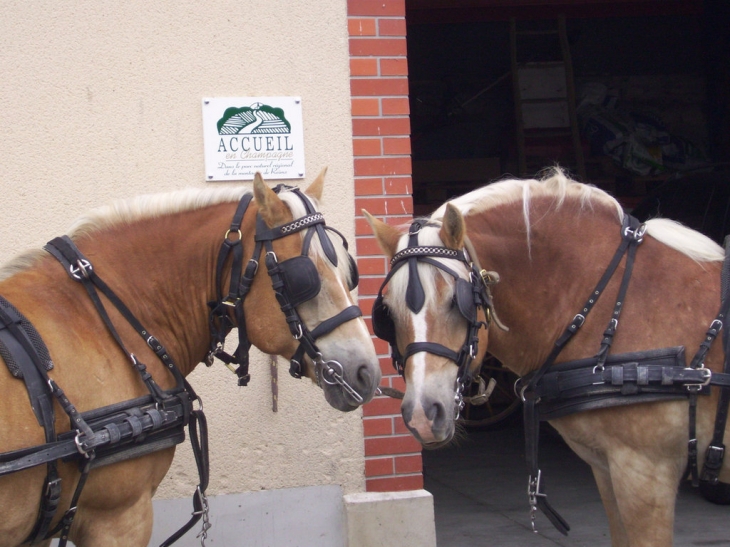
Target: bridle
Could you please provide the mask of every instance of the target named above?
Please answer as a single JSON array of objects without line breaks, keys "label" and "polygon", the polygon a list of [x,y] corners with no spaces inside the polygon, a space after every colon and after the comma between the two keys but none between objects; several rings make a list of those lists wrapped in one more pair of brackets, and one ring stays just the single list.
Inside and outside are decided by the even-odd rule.
[{"label": "bridle", "polygon": [[[391,269],[380,288],[372,310],[373,329],[376,336],[390,343],[394,368],[401,376],[405,376],[405,365],[408,358],[416,353],[425,352],[444,357],[455,363],[458,369],[455,385],[456,418],[464,407],[463,390],[474,379],[470,366],[478,352],[478,336],[480,328],[488,328],[492,314],[492,302],[489,287],[494,281],[488,272],[477,268],[466,249],[457,250],[439,246],[422,246],[418,244],[418,235],[422,228],[435,225],[424,219],[417,219],[410,226],[407,246],[391,258]],[[425,293],[418,272],[418,263],[425,263],[440,269],[454,278],[454,303],[467,322],[466,337],[458,352],[439,343],[418,341],[408,344],[403,355],[398,349],[393,318],[383,298],[383,290],[393,276],[401,268],[407,265],[409,276],[405,299],[407,307],[414,313],[419,313],[425,302]],[[465,265],[469,274],[469,280],[437,259],[455,260]],[[484,309],[485,321],[477,320],[478,308]]]},{"label": "bridle", "polygon": [[[308,214],[281,226],[269,228],[261,216],[257,214],[254,250],[244,269],[241,223],[253,196],[248,194],[241,197],[229,229],[226,233],[219,252],[216,270],[216,300],[209,302],[210,311],[209,320],[211,343],[205,362],[210,366],[215,356],[237,373],[239,385],[246,386],[249,380],[249,351],[252,344],[248,338],[243,306],[243,302],[250,289],[259,266],[259,257],[265,251],[265,264],[278,302],[294,339],[299,340],[299,346],[290,361],[290,374],[296,378],[302,378],[304,353],[314,362],[317,383],[338,384],[359,404],[363,402],[362,396],[345,381],[342,363],[334,360],[325,360],[316,343],[317,339],[331,332],[341,325],[362,315],[360,308],[353,304],[310,330],[301,319],[295,307],[316,297],[321,289],[321,281],[315,265],[308,255],[312,238],[316,234],[327,258],[336,267],[338,263],[337,252],[326,231],[334,232],[341,238],[347,251],[347,241],[339,231],[326,225],[323,214],[315,210],[308,198],[296,187],[279,185],[273,190],[278,193],[284,190],[294,193],[302,202]],[[273,248],[273,241],[304,231],[301,255],[279,262]],[[232,355],[225,352],[223,346],[226,336],[234,327],[238,327],[239,345]],[[352,256],[348,254],[349,262],[348,289],[353,290],[358,284],[357,266]],[[223,296],[223,271],[229,257],[232,257],[230,282],[228,294]]]}]

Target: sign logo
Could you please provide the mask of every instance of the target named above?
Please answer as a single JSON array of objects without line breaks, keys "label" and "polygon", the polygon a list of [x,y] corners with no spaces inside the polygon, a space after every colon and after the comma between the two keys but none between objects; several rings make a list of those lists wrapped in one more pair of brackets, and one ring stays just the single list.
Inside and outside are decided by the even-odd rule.
[{"label": "sign logo", "polygon": [[260,103],[254,103],[250,107],[234,108],[228,108],[217,124],[219,135],[242,134],[250,134],[291,133],[291,124],[286,120],[283,109],[273,107]]},{"label": "sign logo", "polygon": [[203,100],[204,142],[205,148],[206,179],[210,181],[235,180],[252,180],[257,170],[267,179],[288,179],[304,177],[304,163],[301,100],[297,97],[243,97],[239,98],[209,98]]}]

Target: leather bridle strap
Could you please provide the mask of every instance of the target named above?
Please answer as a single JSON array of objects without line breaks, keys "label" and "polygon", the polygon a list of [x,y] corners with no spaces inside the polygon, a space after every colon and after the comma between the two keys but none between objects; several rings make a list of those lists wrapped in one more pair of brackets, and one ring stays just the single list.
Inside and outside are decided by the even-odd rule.
[{"label": "leather bridle strap", "polygon": [[[238,385],[246,385],[251,377],[248,372],[250,341],[247,334],[243,302],[249,292],[259,266],[258,258],[265,252],[265,262],[277,300],[284,315],[292,335],[300,344],[291,360],[290,374],[299,379],[302,374],[302,360],[304,352],[311,357],[316,367],[325,368],[324,372],[334,373],[324,360],[316,345],[316,339],[329,333],[343,323],[361,316],[360,308],[352,305],[324,322],[310,332],[301,320],[294,304],[289,301],[282,272],[273,249],[273,241],[305,230],[302,248],[302,256],[307,256],[312,236],[317,233],[326,258],[337,267],[337,253],[327,234],[327,229],[340,233],[326,226],[323,214],[315,210],[305,195],[297,188],[284,185],[279,185],[273,189],[276,194],[286,189],[297,195],[305,208],[306,215],[281,226],[269,228],[261,217],[257,214],[253,251],[245,270],[241,274],[243,258],[240,231],[240,225],[253,196],[249,193],[241,199],[229,231],[222,246],[217,263],[216,280],[218,302],[210,302],[211,348],[206,359],[206,364],[211,365],[214,357],[221,359],[227,365],[240,364],[235,371],[239,378]],[[240,343],[232,356],[223,351],[223,343],[227,334],[235,326],[226,307],[234,307]],[[228,297],[223,298],[221,287],[224,266],[233,249],[231,287]],[[349,385],[343,384],[356,400],[362,398]],[[229,241],[229,234],[234,231],[240,232],[236,241]]]},{"label": "leather bridle strap", "polygon": [[[440,262],[437,258],[457,260],[463,263],[469,271],[472,294],[476,308],[491,309],[491,302],[484,286],[481,282],[481,277],[464,250],[457,250],[439,246],[422,246],[418,244],[418,233],[428,222],[420,219],[413,222],[410,228],[408,246],[394,255],[391,261],[391,269],[380,288],[379,295],[397,270],[407,264],[409,277],[406,292],[406,304],[411,311],[418,313],[425,302],[425,295],[417,269],[418,263],[426,263],[447,273],[456,280],[461,278],[459,273]],[[469,323],[465,340],[458,352],[440,344],[431,342],[412,342],[406,347],[405,354],[401,355],[395,343],[391,345],[394,366],[400,374],[404,376],[406,359],[417,353],[426,352],[446,358],[454,362],[458,366],[457,379],[457,399],[460,411],[463,404],[460,391],[473,380],[468,367],[476,355],[479,329],[483,326],[489,326],[484,322],[467,319]]]},{"label": "leather bridle strap", "polygon": [[328,334],[345,322],[355,319],[362,316],[362,312],[358,306],[353,305],[346,308],[334,316],[324,321],[312,330],[304,329],[300,340],[300,344],[290,361],[290,373],[293,377],[297,378],[301,377],[301,365],[305,353],[315,360],[322,357],[319,353],[315,343],[317,339]]},{"label": "leather bridle strap", "polygon": [[[252,257],[243,273],[243,249],[241,225],[246,212],[253,198],[253,194],[245,194],[239,201],[229,229],[226,233],[218,255],[216,267],[216,300],[208,303],[210,308],[209,323],[211,338],[210,349],[206,358],[206,365],[211,366],[215,356],[230,367],[232,363],[239,364],[238,368],[234,370],[238,377],[238,384],[243,387],[250,381],[248,352],[251,345],[248,339],[243,307],[243,299],[248,292],[258,267],[257,256]],[[223,348],[226,337],[237,323],[239,334],[239,345],[233,355],[226,353]],[[223,297],[223,270],[230,256],[231,258],[231,273],[228,296]],[[235,315],[235,323],[229,315],[232,310]],[[235,239],[230,238],[230,234],[237,234]]]}]

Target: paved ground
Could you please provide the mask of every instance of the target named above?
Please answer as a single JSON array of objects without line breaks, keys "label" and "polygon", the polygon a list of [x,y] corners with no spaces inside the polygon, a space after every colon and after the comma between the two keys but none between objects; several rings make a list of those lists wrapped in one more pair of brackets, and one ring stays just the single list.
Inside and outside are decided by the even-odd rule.
[{"label": "paved ground", "polygon": [[[512,425],[495,431],[470,432],[459,446],[424,452],[425,488],[434,495],[438,547],[551,547],[610,546],[607,520],[589,467],[568,448],[556,433],[544,424],[540,444],[540,464],[547,487],[548,501],[571,526],[569,537],[561,535],[539,511],[537,518],[538,534],[531,531],[527,498],[527,481],[522,424],[518,421]],[[675,546],[730,546],[730,506],[718,506],[705,501],[690,485],[682,485],[677,503],[675,529]]]}]

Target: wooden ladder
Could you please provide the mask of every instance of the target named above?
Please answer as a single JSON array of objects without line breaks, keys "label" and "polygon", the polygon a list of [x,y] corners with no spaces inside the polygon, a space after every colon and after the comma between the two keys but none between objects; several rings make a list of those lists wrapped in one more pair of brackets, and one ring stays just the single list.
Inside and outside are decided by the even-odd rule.
[{"label": "wooden ladder", "polygon": [[[585,163],[578,127],[572,61],[567,37],[565,16],[558,17],[557,28],[534,30],[519,29],[517,19],[511,18],[510,25],[511,67],[515,110],[519,174],[523,176],[534,175],[528,172],[526,143],[542,143],[546,147],[549,142],[561,137],[569,137],[573,165],[568,166],[576,171],[582,181],[586,179]],[[551,41],[552,36],[558,39],[551,47],[540,47],[541,60],[533,61],[518,55],[518,46],[525,50],[524,40]],[[539,165],[537,171],[550,165]],[[550,51],[557,52],[552,57]]]}]

